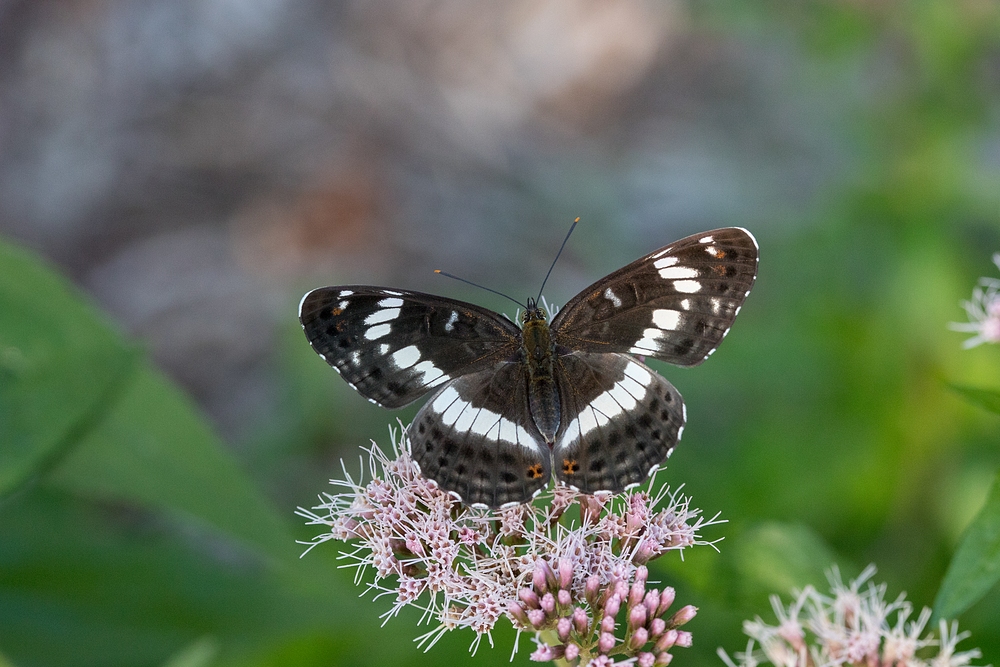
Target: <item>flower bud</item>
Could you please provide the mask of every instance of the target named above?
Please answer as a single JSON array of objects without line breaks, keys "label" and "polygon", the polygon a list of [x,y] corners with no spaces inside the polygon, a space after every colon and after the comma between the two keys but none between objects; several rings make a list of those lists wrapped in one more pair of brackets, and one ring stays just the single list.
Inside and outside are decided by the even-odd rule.
[{"label": "flower bud", "polygon": [[572,611],[572,619],[576,630],[579,635],[586,635],[589,625],[589,619],[585,611],[581,608],[577,607]]},{"label": "flower bud", "polygon": [[687,631],[677,630],[677,640],[675,646],[688,648],[692,646],[693,642],[693,637],[691,633]]},{"label": "flower bud", "polygon": [[628,628],[631,630],[645,626],[646,618],[646,610],[644,606],[641,605],[634,607],[629,611],[628,618]]},{"label": "flower bud", "polygon": [[663,652],[668,650],[676,644],[678,631],[674,629],[669,629],[661,635],[655,643],[654,648],[654,652]]},{"label": "flower bud", "polygon": [[633,555],[632,562],[638,565],[643,565],[647,563],[656,555],[657,547],[655,542],[647,538],[643,538],[640,542]]},{"label": "flower bud", "polygon": [[665,651],[658,654],[655,661],[654,666],[657,667],[664,667],[667,665],[669,665],[673,658],[672,654]]},{"label": "flower bud", "polygon": [[550,592],[544,594],[541,599],[540,604],[541,608],[548,614],[554,614],[556,603],[555,598]]},{"label": "flower bud", "polygon": [[564,589],[560,589],[557,594],[556,599],[559,605],[564,607],[568,607],[572,602],[572,597],[569,591]]},{"label": "flower bud", "polygon": [[629,648],[634,651],[643,647],[648,641],[648,632],[644,627],[640,627],[635,629],[629,641]]},{"label": "flower bud", "polygon": [[535,651],[531,654],[530,659],[537,662],[549,662],[561,658],[565,650],[563,646],[552,647],[544,643],[540,643]]},{"label": "flower bud", "polygon": [[571,619],[567,617],[561,617],[557,622],[556,627],[557,635],[562,642],[566,642],[568,639],[573,625]]},{"label": "flower bud", "polygon": [[527,614],[520,604],[514,601],[510,601],[507,608],[508,614],[510,617],[522,626],[526,628],[530,623]]},{"label": "flower bud", "polygon": [[589,525],[595,523],[599,516],[606,501],[591,495],[585,495],[580,498],[579,502],[581,510],[581,518],[584,525]]},{"label": "flower bud", "polygon": [[603,654],[606,654],[614,648],[617,642],[613,634],[606,632],[602,632],[598,641],[598,651]]},{"label": "flower bud", "polygon": [[590,575],[587,579],[585,586],[585,598],[590,606],[594,608],[597,604],[598,597],[601,591],[601,585],[600,578],[596,575]]},{"label": "flower bud", "polygon": [[686,605],[679,610],[672,616],[668,622],[668,625],[675,628],[685,624],[695,617],[698,609],[692,605]]},{"label": "flower bud", "polygon": [[632,584],[630,588],[628,598],[627,608],[631,609],[642,603],[645,596],[645,589],[643,584],[637,581]]},{"label": "flower bud", "polygon": [[662,616],[673,603],[675,599],[675,588],[667,586],[660,595],[660,601],[657,609],[656,616]]},{"label": "flower bud", "polygon": [[654,617],[659,604],[660,596],[659,592],[655,589],[654,589],[647,592],[643,600],[643,604],[645,607],[649,617]]},{"label": "flower bud", "polygon": [[547,570],[550,570],[548,563],[545,561],[540,559],[536,561],[534,569],[532,573],[532,582],[534,590],[540,594],[544,594],[548,589],[547,583],[548,575]]},{"label": "flower bud", "polygon": [[630,533],[634,533],[642,529],[645,525],[649,516],[649,498],[647,494],[643,493],[635,493],[629,500],[629,507],[626,513],[626,528]]},{"label": "flower bud", "polygon": [[547,617],[544,611],[540,609],[532,609],[527,611],[527,616],[532,627],[537,630],[541,628],[545,624]]},{"label": "flower bud", "polygon": [[518,596],[527,607],[531,609],[536,609],[540,608],[540,602],[537,594],[533,590],[526,588],[521,588],[518,592]]},{"label": "flower bud", "polygon": [[605,616],[615,617],[617,615],[620,608],[621,599],[617,594],[613,594],[606,602],[604,605],[604,610]]},{"label": "flower bud", "polygon": [[580,647],[573,643],[567,643],[565,646],[565,650],[564,657],[567,661],[572,662],[576,660],[580,652]]},{"label": "flower bud", "polygon": [[572,582],[573,569],[573,565],[571,560],[563,558],[558,561],[558,584],[560,589],[568,590]]},{"label": "flower bud", "polygon": [[616,624],[614,616],[607,616],[607,615],[602,618],[600,626],[602,632],[613,633]]}]

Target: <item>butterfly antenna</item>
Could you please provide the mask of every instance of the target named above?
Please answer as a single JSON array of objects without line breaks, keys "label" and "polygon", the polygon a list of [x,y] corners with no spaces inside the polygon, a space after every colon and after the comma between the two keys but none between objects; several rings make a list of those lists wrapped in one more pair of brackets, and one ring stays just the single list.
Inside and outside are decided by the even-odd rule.
[{"label": "butterfly antenna", "polygon": [[534,301],[538,302],[541,298],[542,292],[547,281],[553,269],[568,241],[572,233],[579,222],[581,218],[577,217],[572,224],[568,232],[547,273],[539,291],[538,298]]},{"label": "butterfly antenna", "polygon": [[510,300],[522,308],[527,309],[525,305],[508,295],[498,291],[473,282],[450,273],[435,269],[434,273],[439,274],[445,277],[451,278],[467,284],[501,296]]}]

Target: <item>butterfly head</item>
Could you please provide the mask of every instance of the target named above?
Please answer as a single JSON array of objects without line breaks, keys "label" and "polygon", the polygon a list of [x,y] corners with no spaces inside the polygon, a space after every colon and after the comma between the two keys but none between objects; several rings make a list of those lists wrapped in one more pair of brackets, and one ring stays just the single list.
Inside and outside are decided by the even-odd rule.
[{"label": "butterfly head", "polygon": [[547,318],[547,314],[544,308],[539,305],[535,299],[529,298],[521,317],[522,324],[526,324],[533,321],[545,321]]}]

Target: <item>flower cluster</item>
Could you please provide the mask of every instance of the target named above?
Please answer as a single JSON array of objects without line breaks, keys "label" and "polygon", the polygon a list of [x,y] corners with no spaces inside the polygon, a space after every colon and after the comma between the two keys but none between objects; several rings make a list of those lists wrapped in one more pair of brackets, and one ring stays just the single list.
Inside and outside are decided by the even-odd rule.
[{"label": "flower cluster", "polygon": [[[645,592],[646,563],[665,553],[703,543],[699,530],[720,521],[702,517],[699,509],[690,508],[690,499],[664,486],[655,492],[635,490],[614,496],[581,494],[563,485],[553,485],[533,503],[494,511],[468,507],[421,476],[409,455],[405,434],[393,435],[391,457],[372,442],[367,463],[369,481],[354,480],[344,467],[344,479],[331,481],[344,491],[321,495],[321,504],[311,510],[298,509],[310,524],[326,528],[309,543],[310,548],[333,539],[349,544],[340,557],[357,569],[356,584],[365,580],[368,569],[375,571],[367,586],[377,597],[390,596],[395,600],[382,617],[386,621],[408,605],[424,611],[421,621],[437,625],[417,640],[428,650],[448,629],[471,628],[476,634],[470,650],[475,651],[485,635],[492,645],[491,631],[500,618],[506,615],[520,630],[554,632],[554,641],[542,641],[536,657],[572,654],[604,657],[594,665],[612,664],[608,655],[639,655],[644,644],[655,642],[640,664],[664,664],[667,648],[689,644],[691,635],[675,628],[693,617],[694,607],[686,607],[669,619],[660,618],[673,601],[673,590]],[[626,613],[625,635],[620,640],[615,637],[615,617],[620,609]],[[646,488],[657,488],[652,479]]]},{"label": "flower cluster", "polygon": [[[978,650],[956,652],[956,647],[969,633],[958,633],[957,624],[941,620],[937,639],[930,631],[922,637],[932,611],[926,608],[912,621],[913,606],[900,595],[893,603],[885,600],[886,584],[876,585],[869,581],[875,573],[875,566],[870,566],[845,587],[835,567],[828,576],[831,586],[831,596],[822,595],[812,587],[806,587],[786,609],[775,595],[770,600],[779,623],[772,626],[758,618],[744,623],[744,632],[751,638],[745,652],[735,654],[739,667],[755,667],[764,661],[779,667],[813,667],[851,665],[897,665],[909,667],[963,667],[982,655]],[[738,666],[721,648],[719,654],[729,667]],[[755,650],[754,642],[760,643],[760,650]]]},{"label": "flower cluster", "polygon": [[[673,656],[668,652],[674,647],[691,646],[691,633],[676,629],[694,617],[697,608],[687,605],[666,619],[662,618],[674,601],[675,593],[672,588],[645,590],[648,573],[646,566],[637,567],[630,586],[627,579],[615,577],[605,585],[597,575],[588,576],[582,592],[574,589],[574,569],[571,560],[560,559],[555,569],[544,559],[536,562],[532,575],[532,585],[518,591],[519,601],[509,603],[509,614],[521,628],[539,632],[538,648],[531,656],[532,660],[543,662],[560,659],[571,665],[586,664],[598,667],[615,664],[610,657],[618,654],[636,658],[635,664],[641,667],[669,664]],[[620,639],[615,636],[619,614],[624,617],[624,637]]]},{"label": "flower cluster", "polygon": [[[976,334],[971,338],[965,341],[963,345],[966,349],[977,346],[985,342],[990,343],[1000,342],[1000,279],[982,277],[973,291],[972,299],[962,303],[970,321],[966,323],[949,323],[952,330]],[[1000,253],[995,253],[992,258],[995,265],[1000,269]]]}]

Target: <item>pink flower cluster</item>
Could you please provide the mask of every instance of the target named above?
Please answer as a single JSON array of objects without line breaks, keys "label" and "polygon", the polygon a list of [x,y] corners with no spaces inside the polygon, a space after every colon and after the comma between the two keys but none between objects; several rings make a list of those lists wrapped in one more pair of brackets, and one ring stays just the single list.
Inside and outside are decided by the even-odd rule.
[{"label": "pink flower cluster", "polygon": [[[531,504],[493,511],[465,506],[421,476],[410,457],[405,436],[395,437],[389,456],[373,443],[363,464],[369,481],[355,480],[344,468],[344,480],[332,480],[343,492],[321,494],[321,504],[311,510],[299,508],[299,514],[325,530],[308,543],[310,549],[331,539],[346,543],[340,558],[356,570],[356,583],[364,582],[377,598],[388,595],[395,601],[382,617],[386,621],[408,605],[423,610],[422,621],[435,626],[417,640],[428,650],[446,631],[467,627],[476,633],[469,650],[475,651],[504,615],[521,629],[543,634],[554,631],[552,642],[541,640],[538,657],[546,655],[544,647],[568,661],[567,652],[582,659],[595,655],[596,665],[611,664],[609,655],[640,656],[641,664],[663,664],[669,647],[689,644],[691,635],[675,628],[693,616],[694,607],[686,607],[668,619],[661,618],[673,601],[672,589],[645,591],[647,562],[666,553],[704,544],[699,530],[720,521],[716,517],[706,520],[685,496],[649,481],[647,488],[613,496],[588,496],[561,485],[551,487]],[[625,613],[624,636],[616,640],[616,615]]]},{"label": "pink flower cluster", "polygon": [[957,652],[957,644],[970,635],[966,632],[958,633],[957,623],[939,622],[938,635],[925,631],[932,612],[927,607],[913,620],[913,606],[901,595],[890,603],[885,598],[886,584],[876,585],[869,581],[875,573],[875,566],[870,566],[845,586],[836,567],[828,574],[832,594],[823,595],[810,585],[801,591],[786,609],[776,595],[770,599],[778,622],[772,626],[759,618],[744,622],[744,631],[750,638],[746,651],[735,653],[736,663],[720,648],[719,655],[729,667],[757,667],[765,663],[781,667],[897,666],[902,667],[966,667],[982,655],[978,649]]},{"label": "pink flower cluster", "polygon": [[[531,656],[532,660],[544,662],[561,659],[572,665],[585,664],[597,667],[615,665],[612,656],[624,655],[640,667],[669,664],[672,658],[669,651],[674,647],[689,647],[692,642],[691,634],[678,628],[692,619],[698,610],[689,604],[667,618],[662,618],[674,602],[675,593],[672,588],[646,590],[648,570],[644,565],[634,569],[631,586],[626,578],[616,577],[606,584],[596,575],[588,575],[582,592],[573,587],[582,577],[575,576],[573,562],[561,558],[554,569],[546,560],[539,560],[534,567],[531,586],[519,589],[518,600],[509,602],[509,614],[520,628],[539,632],[538,648]],[[625,634],[619,639],[615,632],[623,625]]]}]

